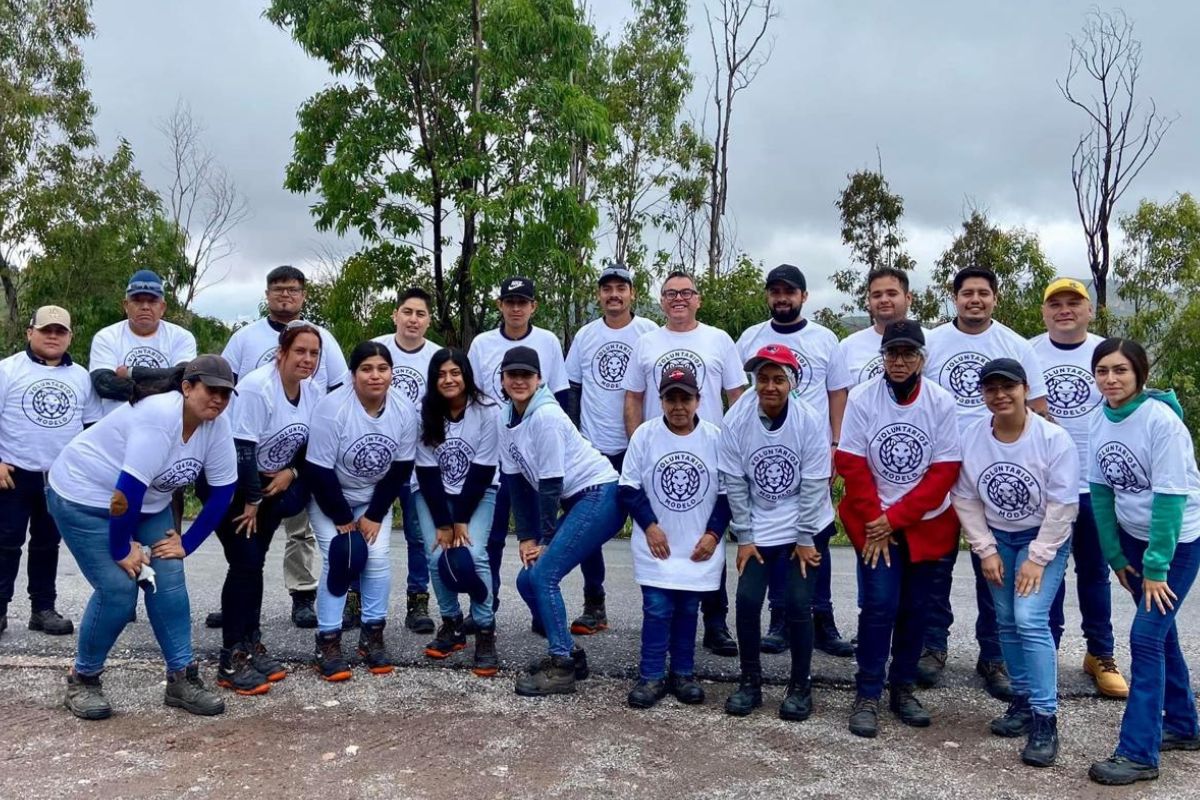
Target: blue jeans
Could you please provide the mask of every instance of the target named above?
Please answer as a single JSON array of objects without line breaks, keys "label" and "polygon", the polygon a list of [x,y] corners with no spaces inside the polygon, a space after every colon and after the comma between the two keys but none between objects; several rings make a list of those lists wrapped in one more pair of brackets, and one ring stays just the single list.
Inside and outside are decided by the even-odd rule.
[{"label": "blue jeans", "polygon": [[690,677],[694,672],[695,641],[698,625],[699,607],[701,592],[669,589],[642,585],[643,605],[643,623],[641,635],[640,678],[648,681],[663,680],[666,675],[666,658],[669,650],[672,674]]},{"label": "blue jeans", "polygon": [[[954,567],[960,551],[956,547],[949,555],[932,563],[936,565],[930,574],[929,595],[923,646],[930,650],[948,652],[948,634],[954,618],[950,600]],[[977,610],[975,633],[979,648],[979,658],[986,662],[999,662],[1003,659],[996,622],[996,615],[992,594],[983,578],[979,559],[972,553],[971,558],[975,579],[975,591]]]},{"label": "blue jeans", "polygon": [[414,498],[416,492],[408,485],[401,490],[399,497],[403,519],[403,527],[406,544],[407,568],[407,584],[406,589],[408,594],[423,593],[427,591],[430,583],[429,559],[422,532],[423,521],[418,512]]},{"label": "blue jeans", "polygon": [[1063,582],[1070,548],[1066,542],[1058,551],[1054,559],[1044,567],[1041,587],[1038,592],[1023,597],[1016,595],[1015,584],[1017,572],[1028,558],[1029,545],[1037,538],[1038,528],[1031,528],[1023,531],[1013,532],[991,529],[1003,567],[1003,587],[988,584],[993,596],[1002,652],[1010,676],[1014,695],[1028,697],[1033,710],[1044,715],[1055,715],[1057,710],[1057,649],[1050,630],[1050,609]]},{"label": "blue jeans", "polygon": [[[1176,617],[1200,569],[1200,541],[1177,545],[1168,573],[1167,583],[1175,594],[1174,609],[1162,615],[1155,606],[1148,612],[1142,603],[1142,579],[1129,576],[1133,597],[1138,606],[1130,634],[1132,680],[1115,753],[1140,763],[1158,766],[1162,732],[1166,730],[1186,738],[1194,738],[1200,730],[1188,668],[1179,644]],[[1147,543],[1120,531],[1122,551],[1132,567],[1140,574]]]},{"label": "blue jeans", "polygon": [[[821,564],[808,570],[815,575],[812,602],[812,614],[832,617],[833,613],[831,590],[831,565],[830,542],[836,531],[835,523],[831,524],[814,536],[814,543],[821,557]],[[786,561],[776,561],[770,573],[768,587],[768,606],[773,611],[782,611],[786,604],[786,587],[788,572]]]},{"label": "blue jeans", "polygon": [[573,645],[566,609],[560,590],[560,582],[567,574],[617,533],[623,524],[623,514],[617,501],[617,482],[610,482],[578,493],[562,503],[565,512],[559,519],[556,533],[541,555],[532,566],[521,570],[516,582],[518,591],[530,609],[534,622],[544,627],[549,643],[549,655],[569,658]]},{"label": "blue jeans", "polygon": [[[108,654],[137,607],[138,584],[112,559],[109,548],[109,509],[81,505],[63,498],[51,489],[47,493],[48,505],[64,541],[93,590],[80,625],[75,669],[78,674],[97,675],[103,671]],[[178,672],[193,662],[190,610],[182,559],[161,559],[152,556],[150,564],[156,574],[156,588],[145,592],[146,612],[169,671]],[[143,514],[135,534],[136,541],[147,548],[161,540],[174,525],[170,505],[155,514]]]},{"label": "blue jeans", "polygon": [[[361,620],[364,624],[386,621],[391,587],[390,538],[392,527],[392,512],[389,508],[380,525],[380,531],[374,543],[369,544],[366,566],[357,578],[361,602]],[[335,596],[328,591],[328,553],[333,537],[339,534],[332,520],[325,515],[314,500],[309,506],[309,518],[322,558],[321,572],[317,590],[316,606],[319,632],[342,631],[342,622],[346,596]],[[354,519],[359,519],[369,506],[365,503],[351,508]]]},{"label": "blue jeans", "polygon": [[[1079,606],[1082,619],[1082,630],[1089,653],[1094,656],[1111,657],[1114,651],[1114,638],[1111,621],[1110,571],[1102,553],[1092,510],[1090,492],[1079,495],[1079,512],[1074,524],[1071,545]],[[1058,647],[1065,627],[1064,605],[1066,589],[1064,581],[1057,594],[1050,614],[1051,632]]]},{"label": "blue jeans", "polygon": [[899,544],[889,546],[890,567],[881,558],[874,568],[868,567],[859,557],[857,567],[861,611],[858,618],[857,671],[855,678],[857,695],[877,699],[882,695],[889,651],[892,659],[887,681],[894,687],[905,686],[915,683],[921,648],[921,635],[924,630],[927,605],[927,589],[936,562],[912,562],[905,537],[899,536]]},{"label": "blue jeans", "polygon": [[[592,598],[603,599],[605,595],[604,584],[606,573],[603,551],[601,547],[581,562],[580,569],[583,580],[583,592],[585,601]],[[619,475],[622,470],[625,450],[616,454],[604,455]],[[624,526],[624,517],[621,525]]]},{"label": "blue jeans", "polygon": [[[478,576],[488,588],[488,595],[482,603],[471,602],[471,616],[479,627],[488,628],[494,625],[494,613],[492,605],[491,576],[487,552],[488,533],[492,523],[496,498],[496,489],[488,488],[474,511],[468,524],[469,550]],[[436,565],[428,572],[442,619],[460,616],[462,612],[458,595],[445,586]],[[424,540],[425,551],[432,554],[436,541],[436,527],[426,502],[419,491],[413,493],[414,502]]]}]

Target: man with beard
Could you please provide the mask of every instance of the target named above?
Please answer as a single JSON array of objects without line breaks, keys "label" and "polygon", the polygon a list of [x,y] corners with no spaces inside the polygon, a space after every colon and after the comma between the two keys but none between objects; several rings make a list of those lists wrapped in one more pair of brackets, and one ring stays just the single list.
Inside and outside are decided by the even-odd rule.
[{"label": "man with beard", "polygon": [[867,307],[873,324],[848,336],[838,344],[853,386],[858,385],[884,373],[883,358],[881,352],[882,335],[888,323],[906,319],[913,299],[907,274],[904,270],[893,267],[881,267],[870,272],[867,277]]},{"label": "man with beard", "polygon": [[[828,329],[802,315],[803,304],[807,301],[806,278],[798,268],[787,263],[771,269],[766,278],[766,298],[771,318],[746,330],[736,344],[743,360],[749,361],[760,348],[770,344],[783,344],[791,350],[800,368],[795,394],[813,408],[824,422],[825,442],[835,451],[839,441],[848,388],[853,382],[847,370],[835,335]],[[841,638],[834,619],[831,594],[831,574],[829,542],[835,532],[832,502],[827,498],[821,510],[821,528],[813,539],[822,560],[813,570],[816,574],[813,596],[814,647],[834,656],[849,657],[854,654],[853,644]],[[769,585],[770,626],[761,646],[768,654],[781,652],[788,647],[788,628],[784,608],[787,563],[779,562],[771,573]]]}]

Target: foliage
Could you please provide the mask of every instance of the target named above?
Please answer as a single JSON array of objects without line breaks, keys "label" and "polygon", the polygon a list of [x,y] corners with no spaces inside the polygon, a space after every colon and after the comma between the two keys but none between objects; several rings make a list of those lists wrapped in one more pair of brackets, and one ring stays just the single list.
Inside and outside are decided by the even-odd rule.
[{"label": "foliage", "polygon": [[1184,419],[1191,432],[1195,446],[1200,450],[1200,376],[1197,372],[1197,366],[1200,362],[1200,296],[1193,292],[1154,350],[1155,358],[1151,373],[1151,384],[1158,387],[1175,389],[1185,413]]},{"label": "foliage", "polygon": [[719,328],[730,334],[736,340],[749,326],[763,321],[769,314],[764,298],[762,266],[743,254],[733,269],[727,272],[700,276],[697,280],[697,287],[701,294],[701,305],[696,316],[700,321]]},{"label": "foliage", "polygon": [[1120,322],[1121,334],[1153,347],[1158,344],[1180,314],[1180,305],[1185,291],[1193,291],[1200,283],[1200,204],[1189,194],[1185,193],[1162,205],[1144,199],[1135,212],[1122,217],[1119,222],[1125,243],[1114,265],[1118,297],[1132,306],[1132,314]]}]

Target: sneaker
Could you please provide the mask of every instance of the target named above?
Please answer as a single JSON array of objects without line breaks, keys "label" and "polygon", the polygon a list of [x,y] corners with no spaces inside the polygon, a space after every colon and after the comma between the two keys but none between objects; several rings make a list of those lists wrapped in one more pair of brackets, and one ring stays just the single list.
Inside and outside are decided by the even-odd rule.
[{"label": "sneaker", "polygon": [[931,716],[915,696],[912,684],[892,687],[889,694],[889,708],[903,724],[912,727],[928,727],[931,723]]},{"label": "sneaker", "polygon": [[931,688],[936,687],[946,664],[948,655],[946,651],[924,648],[917,665],[917,684],[922,688]]},{"label": "sneaker", "polygon": [[716,619],[705,622],[705,630],[702,646],[717,656],[734,657],[738,656],[738,646],[736,641],[731,635],[727,625],[723,619]]},{"label": "sneaker", "polygon": [[771,609],[769,626],[766,634],[761,638],[760,651],[769,654],[779,654],[789,649],[790,645],[789,633],[785,609]]},{"label": "sneaker", "polygon": [[183,670],[169,673],[163,702],[168,706],[182,709],[196,715],[205,716],[219,715],[225,711],[224,701],[212,691],[208,690],[200,678],[198,665],[194,662]]},{"label": "sneaker", "polygon": [[518,676],[515,685],[516,694],[528,697],[538,697],[556,694],[567,694],[576,692],[576,666],[572,657],[550,656],[542,660],[535,672]]},{"label": "sneaker", "polygon": [[240,695],[249,696],[265,694],[270,690],[270,682],[266,676],[254,667],[246,644],[240,644],[232,648],[226,648],[221,650],[216,682],[219,687],[231,690]]},{"label": "sneaker", "polygon": [[208,613],[205,619],[205,627],[211,629],[219,629],[223,628],[223,613],[219,611]]},{"label": "sneaker", "polygon": [[1184,736],[1165,730],[1163,730],[1159,748],[1160,752],[1177,751],[1200,751],[1200,735],[1190,737]]},{"label": "sneaker", "polygon": [[832,656],[849,658],[855,656],[855,647],[849,642],[842,638],[832,615],[828,614],[813,614],[814,636],[814,647]]},{"label": "sneaker", "polygon": [[287,677],[288,672],[283,663],[269,655],[267,649],[261,640],[261,631],[255,631],[246,646],[253,667],[271,682],[277,682]]},{"label": "sneaker", "polygon": [[357,653],[372,674],[378,675],[389,674],[394,671],[394,666],[386,647],[384,639],[385,620],[362,624],[357,649]]},{"label": "sneaker", "polygon": [[760,673],[742,673],[738,688],[727,700],[725,704],[725,712],[730,715],[742,717],[749,715],[756,708],[762,706],[762,693],[761,689],[762,681]]},{"label": "sneaker", "polygon": [[49,635],[68,635],[74,633],[74,627],[72,621],[63,617],[53,608],[50,608],[32,612],[28,622],[28,630],[44,632]]},{"label": "sneaker", "polygon": [[784,699],[779,708],[778,717],[783,720],[797,722],[806,720],[811,716],[813,705],[811,683],[806,681],[802,684],[789,682],[786,690]]},{"label": "sneaker", "polygon": [[583,611],[580,616],[571,623],[570,632],[577,635],[592,635],[609,628],[605,605],[605,597],[602,595],[594,598],[585,598]]},{"label": "sneaker", "polygon": [[1092,781],[1105,785],[1127,785],[1140,781],[1157,779],[1159,775],[1158,767],[1133,761],[1123,756],[1115,755],[1108,759],[1093,763],[1088,772],[1089,777]]},{"label": "sneaker", "polygon": [[292,593],[292,607],[291,618],[293,623],[297,628],[306,629],[312,629],[317,627],[317,618],[314,606],[315,592],[306,591]]},{"label": "sneaker", "polygon": [[103,694],[100,675],[91,676],[79,674],[72,668],[67,675],[67,688],[64,699],[64,704],[76,717],[87,720],[98,720],[110,717],[113,709]]},{"label": "sneaker", "polygon": [[425,645],[424,654],[430,658],[439,659],[444,659],[466,647],[466,637],[462,631],[463,619],[461,615],[451,617],[443,617],[441,625],[438,629],[434,639]]},{"label": "sneaker", "polygon": [[703,688],[693,675],[679,675],[672,673],[667,677],[667,690],[676,697],[679,702],[689,705],[697,705],[705,702],[705,693]]},{"label": "sneaker", "polygon": [[428,606],[430,598],[428,592],[420,592],[414,593],[410,592],[407,596],[407,611],[405,621],[405,627],[412,632],[420,634],[432,634],[435,630],[435,625],[429,614]]},{"label": "sneaker", "polygon": [[667,687],[664,680],[652,680],[640,679],[627,696],[627,703],[631,708],[642,709],[650,709],[667,694]]},{"label": "sneaker", "polygon": [[497,675],[499,663],[495,643],[495,626],[486,628],[479,628],[475,636],[475,644],[472,671],[476,675],[482,677],[491,677]]},{"label": "sneaker", "polygon": [[1059,741],[1057,726],[1056,715],[1046,715],[1034,712],[1031,729],[1029,733],[1026,745],[1021,754],[1021,761],[1027,765],[1037,767],[1048,767],[1054,764],[1057,756]]},{"label": "sneaker", "polygon": [[1098,691],[1103,696],[1116,699],[1127,699],[1129,692],[1129,686],[1119,670],[1112,656],[1095,656],[1088,652],[1083,662],[1083,671],[1092,677]]},{"label": "sneaker", "polygon": [[988,726],[994,735],[1007,738],[1013,738],[1028,734],[1032,724],[1033,713],[1027,696],[1015,696],[1010,702],[1008,708],[1002,716],[992,720]]},{"label": "sneaker", "polygon": [[878,731],[878,721],[879,699],[857,695],[849,716],[848,725],[849,731],[854,735],[866,738],[876,738]]},{"label": "sneaker", "polygon": [[350,630],[361,626],[361,596],[359,591],[352,589],[347,592],[343,612],[343,617],[341,626],[343,631]]},{"label": "sneaker", "polygon": [[976,672],[984,679],[986,691],[993,697],[1002,701],[1012,700],[1013,694],[1010,677],[1003,661],[984,661],[980,659],[976,665]]},{"label": "sneaker", "polygon": [[315,637],[314,667],[322,679],[331,682],[340,682],[352,678],[352,673],[349,664],[342,654],[341,631],[318,632]]}]

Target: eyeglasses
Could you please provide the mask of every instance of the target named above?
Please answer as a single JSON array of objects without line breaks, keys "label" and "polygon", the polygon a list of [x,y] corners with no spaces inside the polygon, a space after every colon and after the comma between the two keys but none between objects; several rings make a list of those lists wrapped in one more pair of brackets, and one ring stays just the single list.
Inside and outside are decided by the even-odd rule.
[{"label": "eyeglasses", "polygon": [[900,362],[910,365],[914,364],[921,358],[921,353],[916,350],[883,350],[882,355],[884,362]]},{"label": "eyeglasses", "polygon": [[670,300],[679,299],[690,300],[698,296],[699,292],[691,288],[679,290],[671,289],[666,289],[662,291],[661,296],[665,299]]},{"label": "eyeglasses", "polygon": [[304,288],[297,286],[272,286],[269,290],[270,293],[281,296],[301,296],[304,292]]}]

